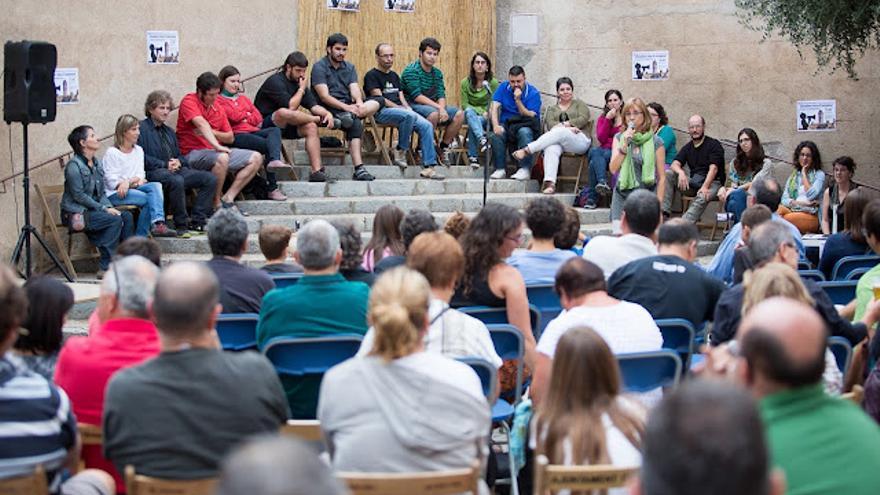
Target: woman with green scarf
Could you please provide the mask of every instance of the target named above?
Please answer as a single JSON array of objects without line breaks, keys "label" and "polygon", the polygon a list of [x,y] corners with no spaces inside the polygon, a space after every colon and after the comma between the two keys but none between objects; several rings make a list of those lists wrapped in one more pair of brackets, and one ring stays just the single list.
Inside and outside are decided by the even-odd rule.
[{"label": "woman with green scarf", "polygon": [[795,169],[786,182],[782,197],[781,205],[777,211],[779,215],[797,227],[802,234],[819,232],[819,202],[824,191],[825,175],[822,169],[821,155],[816,144],[811,141],[803,141],[796,147],[793,158]]},{"label": "woman with green scarf", "polygon": [[619,172],[617,183],[612,195],[611,210],[612,230],[619,233],[624,201],[636,189],[645,189],[657,193],[658,199],[662,200],[665,187],[665,176],[664,172],[665,152],[663,140],[653,133],[646,104],[639,98],[632,98],[623,106],[623,115],[628,129],[615,135],[612,146],[612,155],[609,167],[612,174]]}]

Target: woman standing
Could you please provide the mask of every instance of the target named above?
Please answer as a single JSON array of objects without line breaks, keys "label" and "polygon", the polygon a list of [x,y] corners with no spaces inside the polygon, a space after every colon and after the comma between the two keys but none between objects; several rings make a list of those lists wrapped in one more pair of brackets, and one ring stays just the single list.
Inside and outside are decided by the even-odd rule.
[{"label": "woman standing", "polygon": [[674,130],[668,124],[668,118],[663,106],[656,102],[647,103],[648,112],[650,116],[652,130],[663,140],[665,152],[665,169],[669,168],[677,152],[676,147],[676,138]]},{"label": "woman standing", "polygon": [[803,141],[796,147],[793,158],[795,168],[786,182],[782,196],[782,203],[777,212],[782,217],[797,227],[802,234],[819,232],[819,222],[818,215],[820,198],[824,188],[825,175],[822,169],[821,156],[816,144],[811,141]]},{"label": "woman standing", "polygon": [[759,178],[768,176],[772,170],[772,165],[770,159],[765,157],[764,149],[755,131],[750,128],[743,128],[738,134],[736,153],[727,170],[727,181],[717,192],[719,200],[725,206],[725,210],[733,216],[733,223],[738,223],[740,217],[747,206],[747,192],[754,180]]},{"label": "woman standing", "polygon": [[480,167],[478,154],[486,151],[488,141],[485,135],[485,129],[487,121],[487,113],[494,93],[500,83],[493,75],[491,62],[487,54],[478,51],[472,56],[469,75],[460,82],[460,101],[468,128],[468,156],[470,165],[475,168]]},{"label": "woman standing", "polygon": [[834,160],[832,167],[834,180],[830,186],[823,194],[822,207],[822,233],[826,235],[837,233],[844,229],[845,221],[845,213],[844,202],[850,192],[859,187],[852,182],[856,164],[850,156],[842,156]]},{"label": "woman standing", "polygon": [[612,192],[606,181],[606,174],[612,155],[613,137],[621,131],[623,124],[623,99],[620,90],[612,89],[605,92],[605,106],[602,114],[598,117],[596,125],[596,136],[600,146],[591,148],[589,155],[589,178],[588,183],[589,187],[586,208],[591,209],[595,208],[597,203],[597,193],[606,196]]}]

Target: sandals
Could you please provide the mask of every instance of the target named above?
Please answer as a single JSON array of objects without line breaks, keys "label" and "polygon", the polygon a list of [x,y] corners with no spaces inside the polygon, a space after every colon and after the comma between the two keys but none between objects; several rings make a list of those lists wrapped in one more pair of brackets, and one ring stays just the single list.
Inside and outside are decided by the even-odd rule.
[{"label": "sandals", "polygon": [[556,193],[555,183],[550,181],[544,181],[543,186],[542,193],[546,195],[552,195]]},{"label": "sandals", "polygon": [[529,154],[528,148],[524,148],[514,151],[511,155],[516,161],[520,161],[522,160],[527,156],[531,154],[530,152]]}]

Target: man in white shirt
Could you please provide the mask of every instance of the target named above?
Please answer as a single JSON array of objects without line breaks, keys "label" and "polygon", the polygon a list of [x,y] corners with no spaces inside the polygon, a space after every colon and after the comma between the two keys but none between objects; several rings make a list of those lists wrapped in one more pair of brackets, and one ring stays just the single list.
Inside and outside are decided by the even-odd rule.
[{"label": "man in white shirt", "polygon": [[638,190],[629,195],[624,204],[621,220],[621,227],[622,235],[618,237],[608,236],[598,236],[591,239],[584,249],[582,258],[599,266],[607,281],[616,269],[634,260],[657,254],[656,239],[656,231],[661,219],[661,207],[656,195],[646,190]]}]

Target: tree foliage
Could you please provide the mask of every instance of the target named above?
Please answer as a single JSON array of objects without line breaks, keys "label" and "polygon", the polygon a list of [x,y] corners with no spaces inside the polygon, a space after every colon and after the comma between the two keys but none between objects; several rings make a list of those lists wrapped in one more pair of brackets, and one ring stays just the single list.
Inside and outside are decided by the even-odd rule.
[{"label": "tree foliage", "polygon": [[819,67],[830,68],[831,72],[843,67],[852,79],[857,75],[855,69],[856,61],[869,49],[880,47],[880,0],[735,0],[741,20],[747,27],[762,32],[765,40],[776,34],[791,41],[802,55],[802,48],[811,48],[817,59]]}]

